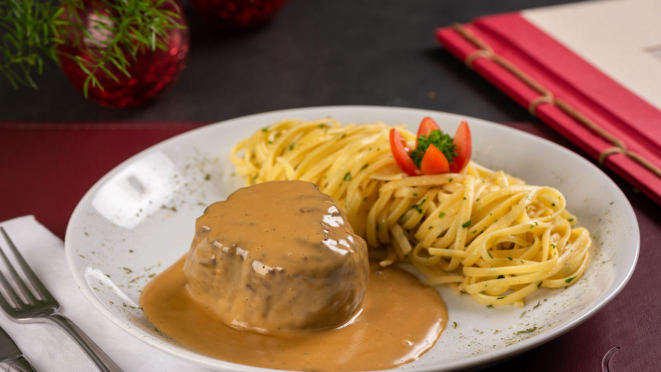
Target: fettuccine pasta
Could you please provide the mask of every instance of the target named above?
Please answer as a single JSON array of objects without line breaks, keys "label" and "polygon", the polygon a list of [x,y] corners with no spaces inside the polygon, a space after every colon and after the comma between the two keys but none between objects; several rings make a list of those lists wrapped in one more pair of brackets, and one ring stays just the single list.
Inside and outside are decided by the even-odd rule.
[{"label": "fettuccine pasta", "polygon": [[[427,278],[422,281],[431,286],[446,284],[457,294],[467,293],[480,303],[489,306],[510,305],[523,306],[524,298],[541,287],[552,288],[566,287],[578,281],[589,264],[591,239],[587,229],[575,226],[576,218],[566,210],[566,198],[557,190],[550,187],[527,185],[524,181],[499,171],[491,171],[471,161],[460,173],[408,177],[396,164],[390,150],[388,133],[391,128],[382,123],[342,126],[330,117],[311,121],[283,120],[260,130],[237,144],[231,151],[231,159],[238,173],[246,178],[247,185],[274,180],[303,180],[315,183],[321,190],[335,199],[344,209],[356,233],[364,237],[373,253],[382,252],[381,265],[386,266],[398,262],[410,262]],[[406,141],[415,141],[415,135],[399,125],[398,129]]]}]

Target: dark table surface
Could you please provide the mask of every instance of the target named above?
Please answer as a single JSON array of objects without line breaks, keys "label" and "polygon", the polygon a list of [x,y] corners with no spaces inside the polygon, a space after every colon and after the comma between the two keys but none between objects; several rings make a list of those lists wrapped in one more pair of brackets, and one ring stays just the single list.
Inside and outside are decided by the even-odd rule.
[{"label": "dark table surface", "polygon": [[210,25],[185,6],[191,29],[191,46],[188,64],[179,81],[157,101],[145,107],[131,110],[107,109],[85,100],[81,94],[69,85],[63,74],[54,65],[36,79],[40,91],[23,88],[15,91],[0,75],[0,120],[65,122],[70,121],[218,121],[254,113],[300,107],[331,105],[381,105],[424,108],[458,113],[495,121],[533,120],[527,112],[439,47],[434,38],[434,29],[455,22],[467,22],[478,16],[569,2],[560,0],[358,0],[322,1],[291,0],[269,25],[249,32],[233,32],[221,31]]},{"label": "dark table surface", "polygon": [[[32,162],[44,161],[40,168],[49,169],[48,161],[67,161],[80,167],[81,172],[90,172],[89,180],[78,185],[66,185],[66,181],[51,178],[56,186],[70,191],[54,202],[66,205],[55,221],[41,221],[61,236],[71,211],[67,209],[100,176],[129,156],[160,140],[189,129],[190,125],[149,127],[145,122],[212,122],[260,112],[297,107],[352,104],[413,107],[452,112],[502,122],[555,141],[585,156],[582,152],[563,139],[437,45],[433,36],[434,29],[455,22],[467,22],[479,16],[568,2],[553,0],[463,0],[317,1],[291,0],[273,22],[262,28],[247,32],[220,31],[210,26],[186,7],[191,27],[191,50],[188,65],[178,82],[156,102],[141,108],[129,110],[106,109],[86,100],[69,85],[55,65],[37,79],[39,92],[25,88],[15,91],[4,80],[0,80],[0,134],[11,147],[34,151]],[[660,275],[648,265],[642,270],[641,264],[623,293],[592,318],[574,330],[538,348],[487,370],[601,371],[601,357],[614,346],[623,348],[612,358],[611,371],[641,371],[661,358],[661,331],[645,324],[659,324],[658,300],[652,300],[659,289]],[[661,236],[661,208],[614,175],[609,174],[623,190],[633,205],[641,227],[641,260],[654,261],[658,267],[661,255],[656,252]],[[109,137],[74,132],[62,132],[44,124],[56,122],[92,123],[96,122],[144,122],[130,134],[114,131]],[[37,153],[41,143],[51,140],[73,140],[93,142],[81,147],[90,156],[44,159],[48,155]],[[19,193],[26,183],[43,181],[58,174],[47,173],[18,179],[1,178],[0,189],[4,198]],[[0,208],[0,220],[28,213],[35,207],[26,203],[22,207]],[[20,174],[20,169],[11,166],[17,152],[8,147],[0,150],[0,158],[7,159],[9,174]],[[112,150],[124,144],[124,136],[146,136],[118,152]],[[32,134],[16,129],[26,122],[43,129]],[[94,169],[94,156],[105,158],[109,169]],[[609,327],[627,321],[626,327]],[[625,319],[620,314],[633,314]],[[623,299],[639,298],[636,302]],[[631,350],[646,350],[634,354]]]}]

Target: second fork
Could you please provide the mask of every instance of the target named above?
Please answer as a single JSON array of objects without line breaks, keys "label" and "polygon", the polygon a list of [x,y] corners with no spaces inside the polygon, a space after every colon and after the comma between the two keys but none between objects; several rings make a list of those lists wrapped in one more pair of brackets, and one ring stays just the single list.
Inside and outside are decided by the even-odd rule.
[{"label": "second fork", "polygon": [[25,276],[34,289],[34,293],[20,276],[5,254],[0,246],[0,254],[11,277],[25,301],[21,298],[2,272],[0,270],[0,283],[11,302],[0,294],[0,306],[12,320],[19,323],[40,322],[47,322],[58,326],[67,332],[70,337],[76,342],[97,366],[102,372],[122,372],[121,368],[92,340],[77,326],[70,320],[58,312],[59,304],[42,283],[26,262],[4,229],[0,225],[0,231],[4,237],[18,264],[21,268]]}]

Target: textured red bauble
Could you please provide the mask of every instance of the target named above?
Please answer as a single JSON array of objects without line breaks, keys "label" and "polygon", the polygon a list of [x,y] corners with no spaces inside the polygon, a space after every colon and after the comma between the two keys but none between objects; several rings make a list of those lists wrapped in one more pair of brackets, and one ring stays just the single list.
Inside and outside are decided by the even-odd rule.
[{"label": "textured red bauble", "polygon": [[262,25],[272,18],[275,13],[285,4],[287,0],[189,0],[192,6],[202,15],[213,22],[225,27],[237,29],[244,29],[256,27]]},{"label": "textured red bauble", "polygon": [[[177,21],[184,29],[169,29],[166,50],[158,49],[139,52],[135,58],[125,53],[130,65],[127,70],[131,76],[127,76],[111,64],[105,64],[106,68],[111,71],[118,81],[113,80],[102,71],[98,71],[94,74],[101,84],[102,88],[88,85],[88,99],[107,107],[122,108],[136,107],[154,99],[177,80],[185,66],[189,49],[189,42],[188,23],[178,0],[169,0],[161,4],[161,8],[177,13],[180,17]],[[64,43],[57,48],[60,58],[61,69],[74,87],[82,92],[87,75],[73,58],[82,58],[93,63],[100,44],[97,40],[84,40],[74,43],[71,38],[81,37],[80,32],[64,33]],[[103,3],[96,1],[84,0],[85,9],[77,13],[83,27],[88,27],[92,29],[95,22],[99,22],[99,18],[95,12],[102,14],[107,11],[103,7]],[[97,38],[108,38],[114,36],[101,33],[94,30],[90,33]],[[66,12],[63,16],[69,16]]]}]

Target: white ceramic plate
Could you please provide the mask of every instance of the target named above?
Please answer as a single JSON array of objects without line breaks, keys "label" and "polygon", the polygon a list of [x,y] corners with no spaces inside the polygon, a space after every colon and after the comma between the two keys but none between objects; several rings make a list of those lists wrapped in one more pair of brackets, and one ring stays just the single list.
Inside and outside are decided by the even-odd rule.
[{"label": "white ceramic plate", "polygon": [[417,109],[355,106],[342,106],[287,110],[249,116],[207,126],[178,136],[148,149],[126,161],[96,183],[76,207],[68,226],[65,242],[67,259],[71,272],[84,294],[100,312],[133,336],[168,353],[212,368],[240,371],[259,371],[264,369],[230,363],[201,355],[157,333],[138,307],[140,290],[151,278],[181,257],[188,249],[194,233],[194,222],[208,204],[224,199],[235,189],[243,185],[243,181],[234,175],[228,153],[233,144],[257,130],[284,118],[312,119],[331,116],[344,124],[383,121],[391,125],[406,123],[413,132],[423,117],[430,116],[447,132],[453,133],[462,119],[468,119],[473,135],[473,158],[482,165],[495,169],[502,169],[533,184],[553,186],[565,194],[570,210],[578,216],[579,224],[589,229],[595,243],[592,249],[593,258],[584,277],[567,289],[555,290],[541,289],[533,294],[524,308],[504,307],[486,308],[467,296],[457,297],[446,288],[439,290],[449,309],[450,325],[434,348],[418,361],[402,367],[412,371],[443,371],[486,366],[544,343],[570,330],[596,313],[624,287],[634,270],[639,250],[639,230],[633,210],[622,192],[603,172],[581,157],[551,142],[501,125],[457,115]]}]

